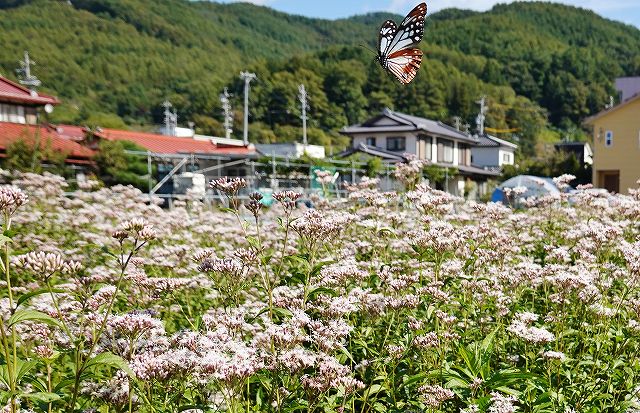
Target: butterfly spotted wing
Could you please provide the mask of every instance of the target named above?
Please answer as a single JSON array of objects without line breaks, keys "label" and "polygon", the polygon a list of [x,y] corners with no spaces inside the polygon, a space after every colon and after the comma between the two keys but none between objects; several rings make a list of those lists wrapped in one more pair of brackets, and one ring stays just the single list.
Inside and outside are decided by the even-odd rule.
[{"label": "butterfly spotted wing", "polygon": [[389,20],[383,23],[379,33],[378,44],[378,60],[382,67],[387,70],[399,80],[402,84],[408,84],[414,79],[421,64],[423,53],[417,46],[423,38],[425,19],[427,8],[426,3],[423,2],[413,9],[398,26],[393,21]]}]

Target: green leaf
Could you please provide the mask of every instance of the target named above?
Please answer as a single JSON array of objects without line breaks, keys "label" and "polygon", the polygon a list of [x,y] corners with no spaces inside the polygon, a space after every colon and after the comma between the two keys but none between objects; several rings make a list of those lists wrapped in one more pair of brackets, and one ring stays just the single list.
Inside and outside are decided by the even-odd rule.
[{"label": "green leaf", "polygon": [[12,240],[9,236],[2,234],[0,234],[0,246],[4,245],[4,244],[12,242]]},{"label": "green leaf", "polygon": [[386,387],[379,384],[374,384],[370,386],[369,386],[365,392],[365,398],[369,398],[370,396],[378,393],[382,391],[386,391],[387,389]]},{"label": "green leaf", "polygon": [[181,412],[189,410],[203,410],[207,408],[206,406],[202,405],[185,405],[187,406],[182,406],[178,408],[178,412]]},{"label": "green leaf", "polygon": [[8,327],[10,327],[25,321],[34,321],[44,323],[50,325],[57,326],[61,326],[59,321],[46,314],[36,310],[28,309],[23,309],[15,312],[10,318],[8,322]]},{"label": "green leaf", "polygon": [[26,361],[18,359],[17,368],[17,377],[16,379],[19,383],[21,379],[32,369],[38,364],[38,360],[34,360]]},{"label": "green leaf", "polygon": [[259,251],[260,249],[260,243],[259,241],[256,237],[248,236],[246,238],[250,246]]},{"label": "green leaf", "polygon": [[[51,291],[47,288],[42,288],[27,293],[20,296],[17,301],[16,307],[18,307],[30,299],[36,296],[49,293]],[[62,289],[61,289],[52,289],[51,292],[56,293],[62,293],[66,291]]]},{"label": "green leaf", "polygon": [[293,313],[289,310],[284,308],[276,307],[274,308],[273,309],[273,313],[278,316],[284,319],[287,319],[292,317]]},{"label": "green leaf", "polygon": [[410,376],[404,376],[403,379],[403,386],[406,387],[414,383],[421,381],[427,377],[427,373],[420,373]]},{"label": "green leaf", "polygon": [[22,397],[38,402],[43,403],[50,403],[62,399],[59,395],[55,393],[41,392],[37,392],[35,393],[21,394]]},{"label": "green leaf", "polygon": [[336,297],[337,293],[332,289],[325,287],[318,287],[310,292],[307,297],[308,297],[308,300],[314,300],[317,296],[321,294],[325,294],[330,296],[332,297]]},{"label": "green leaf", "polygon": [[108,352],[104,352],[97,355],[91,359],[86,363],[85,368],[86,369],[92,368],[100,366],[104,366],[121,369],[127,373],[130,377],[135,377],[135,375],[125,360],[121,357],[112,353]]}]

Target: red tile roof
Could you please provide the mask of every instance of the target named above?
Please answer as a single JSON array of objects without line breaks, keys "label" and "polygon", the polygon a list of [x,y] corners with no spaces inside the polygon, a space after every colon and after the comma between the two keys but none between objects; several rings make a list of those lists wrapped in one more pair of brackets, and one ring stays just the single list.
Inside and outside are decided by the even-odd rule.
[{"label": "red tile roof", "polygon": [[80,126],[59,124],[57,125],[52,125],[52,127],[55,127],[57,133],[61,136],[68,139],[76,141],[84,141],[86,137],[88,130],[85,126]]},{"label": "red tile roof", "polygon": [[198,154],[221,155],[241,155],[245,156],[254,154],[256,150],[241,146],[233,146],[217,145],[209,141],[195,140],[191,138],[184,138],[151,133],[110,129],[104,129],[94,134],[101,138],[111,140],[125,140],[133,142],[151,152],[167,154]]},{"label": "red tile roof", "polygon": [[50,145],[53,150],[67,154],[67,162],[72,163],[87,163],[94,155],[93,151],[66,137],[58,133],[54,127],[48,126],[43,126],[29,125],[5,122],[0,122],[0,150],[4,152],[10,144],[20,139],[22,139],[28,142],[33,142],[38,132],[42,143]]},{"label": "red tile roof", "polygon": [[57,98],[39,93],[33,92],[25,87],[0,76],[0,102],[24,103],[27,104],[37,104],[41,105],[52,104],[54,105],[60,103]]}]

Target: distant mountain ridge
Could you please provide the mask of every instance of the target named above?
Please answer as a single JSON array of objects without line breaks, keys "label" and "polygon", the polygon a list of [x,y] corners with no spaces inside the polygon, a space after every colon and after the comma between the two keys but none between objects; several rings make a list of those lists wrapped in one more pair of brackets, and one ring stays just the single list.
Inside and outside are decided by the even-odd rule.
[{"label": "distant mountain ridge", "polygon": [[[220,4],[206,1],[164,0],[13,0],[3,2],[0,8],[0,71],[11,77],[24,49],[39,63],[34,69],[48,92],[54,93],[67,103],[54,112],[54,120],[82,123],[108,123],[123,119],[128,124],[149,124],[162,118],[159,103],[168,98],[180,109],[180,122],[197,118],[212,131],[220,119],[218,95],[227,84],[239,94],[237,72],[249,68],[264,71],[256,84],[255,109],[251,120],[276,125],[297,125],[297,116],[277,116],[268,106],[276,99],[273,74],[305,68],[317,77],[320,99],[327,99],[335,118],[350,122],[383,105],[395,105],[397,109],[449,121],[455,114],[473,123],[477,94],[490,92],[496,94],[492,122],[509,127],[518,122],[509,112],[515,99],[504,97],[514,92],[547,110],[553,126],[566,128],[579,123],[582,118],[602,108],[613,92],[612,81],[616,76],[640,74],[640,29],[605,19],[588,10],[544,2],[521,2],[496,6],[486,12],[449,9],[430,14],[422,46],[426,60],[415,84],[403,89],[388,80],[372,62],[374,56],[357,45],[375,46],[378,27],[387,17],[398,21],[402,17],[387,13],[375,13],[331,21],[295,16],[247,3]],[[348,101],[333,91],[342,81],[359,88]],[[327,133],[335,133],[335,125],[318,119],[316,127]],[[290,113],[296,109],[289,101],[281,110]],[[362,109],[347,108],[352,100]]]}]

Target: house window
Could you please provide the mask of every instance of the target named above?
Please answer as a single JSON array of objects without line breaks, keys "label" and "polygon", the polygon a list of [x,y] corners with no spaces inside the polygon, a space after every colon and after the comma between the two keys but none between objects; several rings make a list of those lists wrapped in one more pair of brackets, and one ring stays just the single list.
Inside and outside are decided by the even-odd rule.
[{"label": "house window", "polygon": [[25,108],[22,106],[13,105],[9,104],[2,104],[0,107],[0,121],[16,123],[26,123],[25,112]]},{"label": "house window", "polygon": [[376,145],[376,138],[374,137],[367,137],[366,140],[366,145],[369,146],[375,147]]},{"label": "house window", "polygon": [[437,144],[438,155],[437,158],[437,162],[449,163],[453,163],[453,151],[454,145],[453,141],[448,140],[444,139],[438,139]]},{"label": "house window", "polygon": [[404,151],[406,148],[406,138],[404,137],[388,137],[387,140],[387,150],[392,151]]},{"label": "house window", "polygon": [[511,162],[511,155],[508,153],[504,153],[503,156],[503,163],[508,164],[512,163]]},{"label": "house window", "polygon": [[432,137],[424,135],[419,135],[418,140],[419,144],[419,151],[418,155],[419,159],[423,159],[432,160]]},{"label": "house window", "polygon": [[469,166],[471,163],[471,153],[470,146],[466,144],[459,144],[458,147],[458,162],[460,165]]},{"label": "house window", "polygon": [[607,147],[611,147],[613,144],[613,131],[606,131],[605,136],[605,146]]}]

